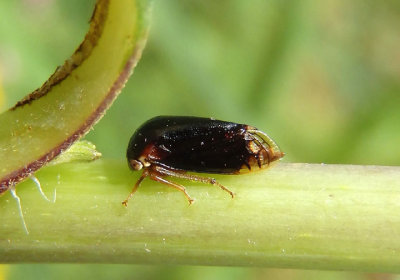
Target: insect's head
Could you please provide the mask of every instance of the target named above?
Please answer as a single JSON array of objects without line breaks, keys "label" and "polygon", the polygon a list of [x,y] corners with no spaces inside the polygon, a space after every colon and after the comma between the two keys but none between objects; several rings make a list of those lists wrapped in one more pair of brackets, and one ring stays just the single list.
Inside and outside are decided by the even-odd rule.
[{"label": "insect's head", "polygon": [[134,159],[130,159],[129,161],[129,165],[132,170],[136,170],[137,171],[142,169],[143,167],[143,163],[141,161]]}]

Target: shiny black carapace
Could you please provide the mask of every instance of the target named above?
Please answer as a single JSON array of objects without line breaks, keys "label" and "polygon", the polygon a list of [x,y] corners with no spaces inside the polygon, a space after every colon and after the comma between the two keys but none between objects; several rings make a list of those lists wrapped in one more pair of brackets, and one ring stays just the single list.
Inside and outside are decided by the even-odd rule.
[{"label": "shiny black carapace", "polygon": [[231,174],[239,174],[268,167],[271,163],[281,158],[285,155],[268,135],[254,127],[248,125],[222,121],[208,118],[181,116],[159,116],[146,121],[131,137],[127,151],[127,158],[129,166],[132,170],[143,170],[142,174],[128,197],[123,203],[126,207],[131,196],[135,193],[143,179],[148,176],[152,179],[177,189],[184,193],[190,204],[194,201],[183,186],[168,180],[164,177],[169,176],[197,181],[219,186],[233,197],[235,194],[212,178],[202,177],[185,173],[189,171],[200,173]]}]

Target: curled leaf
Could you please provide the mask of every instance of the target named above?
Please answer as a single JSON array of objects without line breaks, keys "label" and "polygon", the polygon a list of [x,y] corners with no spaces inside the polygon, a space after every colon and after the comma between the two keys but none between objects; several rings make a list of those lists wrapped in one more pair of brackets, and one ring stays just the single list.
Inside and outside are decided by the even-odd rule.
[{"label": "curled leaf", "polygon": [[87,133],[90,128],[100,119],[119,93],[127,80],[140,57],[147,37],[149,3],[144,0],[98,0],[92,17],[89,31],[84,40],[72,56],[39,88],[19,102],[11,109],[0,115],[0,194],[5,191],[37,170],[67,149],[77,140]]}]

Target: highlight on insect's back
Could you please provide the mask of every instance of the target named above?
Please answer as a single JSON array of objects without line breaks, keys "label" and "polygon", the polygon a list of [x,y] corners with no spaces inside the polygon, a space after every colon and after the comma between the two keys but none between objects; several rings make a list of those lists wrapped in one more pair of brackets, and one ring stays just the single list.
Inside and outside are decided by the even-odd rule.
[{"label": "highlight on insect's back", "polygon": [[182,116],[160,116],[151,119],[144,123],[131,137],[127,150],[127,158],[129,167],[133,170],[144,170],[128,197],[123,203],[126,207],[129,200],[136,191],[144,178],[149,177],[154,180],[179,190],[185,195],[190,204],[194,201],[183,186],[169,180],[165,177],[176,177],[201,182],[218,186],[234,198],[235,194],[212,178],[185,173],[187,172],[222,174],[229,174],[233,175],[246,173],[266,168],[284,156],[275,142],[265,133],[252,126],[206,118]]}]

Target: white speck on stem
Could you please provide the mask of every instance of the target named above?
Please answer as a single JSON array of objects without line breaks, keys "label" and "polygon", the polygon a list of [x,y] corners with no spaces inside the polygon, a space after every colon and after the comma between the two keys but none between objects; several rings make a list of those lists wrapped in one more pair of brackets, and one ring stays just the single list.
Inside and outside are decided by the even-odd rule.
[{"label": "white speck on stem", "polygon": [[64,109],[65,111],[65,105],[63,102],[59,104],[59,110],[63,111]]},{"label": "white speck on stem", "polygon": [[151,251],[151,250],[147,248],[147,243],[144,244],[145,249],[144,250],[148,253],[152,252]]},{"label": "white speck on stem", "polygon": [[54,189],[54,191],[53,200],[51,200],[45,195],[43,191],[39,180],[33,175],[31,175],[30,178],[36,185],[39,191],[43,198],[49,202],[54,203],[56,202],[56,189]]},{"label": "white speck on stem", "polygon": [[26,233],[27,234],[29,234],[29,232],[26,224],[24,218],[22,210],[21,201],[17,194],[16,193],[15,187],[14,185],[10,187],[10,191],[12,195],[15,199],[17,201],[19,213],[20,217],[22,221],[23,226]]}]

